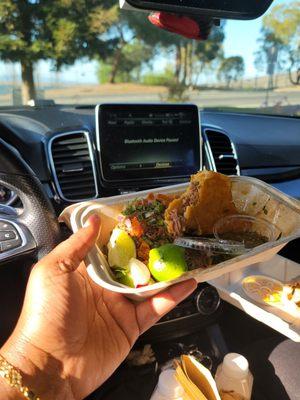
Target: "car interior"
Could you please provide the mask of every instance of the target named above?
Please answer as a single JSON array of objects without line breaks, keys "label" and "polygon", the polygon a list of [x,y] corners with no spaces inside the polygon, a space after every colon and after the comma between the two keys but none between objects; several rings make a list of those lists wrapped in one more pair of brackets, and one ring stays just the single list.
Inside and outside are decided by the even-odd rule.
[{"label": "car interior", "polygon": [[[87,104],[58,104],[44,100],[36,100],[30,105],[0,106],[0,281],[1,285],[0,340],[1,346],[13,330],[19,315],[30,270],[36,261],[52,250],[55,245],[71,234],[70,228],[58,221],[59,214],[71,204],[187,182],[191,174],[203,168],[232,176],[254,177],[270,185],[296,200],[300,200],[300,121],[296,114],[285,115],[239,109],[203,108],[188,102],[132,102],[122,101]],[[300,360],[300,323],[270,323],[233,300],[223,298],[218,279],[200,283],[196,291],[139,338],[133,350],[141,350],[150,344],[155,356],[155,362],[138,366],[125,361],[108,381],[88,398],[105,400],[128,399],[149,399],[156,385],[160,368],[182,354],[195,354],[214,373],[225,355],[230,352],[240,353],[248,358],[254,378],[253,400],[300,400],[296,387],[299,380],[299,363],[283,378],[277,376],[278,371],[269,360],[276,347],[283,346],[284,355]],[[148,10],[187,16],[201,25],[201,20],[216,22],[225,19],[255,19],[268,11],[271,1],[228,2],[219,0],[211,1],[153,1],[127,0],[123,7]],[[277,277],[275,272],[287,265],[291,265],[294,277],[300,274],[300,239],[296,239],[285,246],[278,254],[261,266],[268,275]],[[177,27],[172,26],[169,30],[176,31]]]}]

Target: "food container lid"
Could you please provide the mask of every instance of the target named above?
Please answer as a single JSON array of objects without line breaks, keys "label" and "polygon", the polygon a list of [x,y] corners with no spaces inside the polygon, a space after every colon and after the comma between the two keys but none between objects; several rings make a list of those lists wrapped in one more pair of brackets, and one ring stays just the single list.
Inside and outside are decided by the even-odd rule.
[{"label": "food container lid", "polygon": [[238,242],[227,240],[220,241],[216,239],[211,238],[197,237],[179,237],[174,240],[174,244],[186,248],[213,254],[228,254],[237,255],[245,253],[247,251],[244,244]]}]

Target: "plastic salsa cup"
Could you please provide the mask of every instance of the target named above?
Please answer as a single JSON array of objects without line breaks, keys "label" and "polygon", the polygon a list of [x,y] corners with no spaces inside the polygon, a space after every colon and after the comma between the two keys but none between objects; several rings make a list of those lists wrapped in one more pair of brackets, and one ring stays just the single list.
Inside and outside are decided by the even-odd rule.
[{"label": "plastic salsa cup", "polygon": [[246,249],[250,249],[268,242],[274,242],[278,238],[279,232],[278,228],[273,224],[266,220],[251,216],[241,215],[232,215],[221,218],[214,226],[213,232],[216,239],[221,243],[231,240],[244,245]]}]

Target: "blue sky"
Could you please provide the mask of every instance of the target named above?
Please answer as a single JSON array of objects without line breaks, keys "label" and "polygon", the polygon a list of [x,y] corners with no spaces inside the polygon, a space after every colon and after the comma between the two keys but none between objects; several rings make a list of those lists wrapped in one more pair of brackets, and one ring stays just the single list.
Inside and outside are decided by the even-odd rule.
[{"label": "blue sky", "polygon": [[[254,52],[258,49],[257,39],[259,38],[261,25],[263,17],[254,20],[248,21],[228,21],[225,28],[225,33],[226,35],[224,45],[224,51],[226,57],[237,55],[241,55],[244,59],[246,67],[246,77],[254,77],[257,72],[254,66]],[[293,0],[274,0],[272,7],[284,3],[291,3]]]},{"label": "blue sky", "polygon": [[[254,66],[254,53],[257,48],[257,39],[258,39],[262,22],[262,18],[251,21],[227,21],[225,31],[224,51],[226,57],[230,56],[239,55],[243,57],[245,61],[246,70],[245,77],[254,77],[257,73]],[[58,78],[60,82],[94,83],[97,83],[96,68],[98,63],[94,62],[84,62],[80,61],[73,66],[65,69],[57,75],[50,71],[49,64],[50,63],[44,62],[39,63],[39,70],[37,76],[37,81],[46,81],[55,82]],[[12,67],[8,67],[0,63],[0,80],[11,80],[12,74]],[[285,2],[283,0],[275,0],[273,4],[274,5]],[[19,76],[19,67],[15,65],[15,74]],[[285,0],[286,3],[293,1],[291,0]]]},{"label": "blue sky", "polygon": [[251,77],[255,76],[256,72],[254,65],[254,53],[258,47],[257,40],[259,36],[260,32],[261,24],[261,17],[260,19],[251,21],[228,21],[225,27],[225,36],[224,49],[225,57],[233,56],[238,55],[243,56],[246,68],[245,75],[247,77]]}]

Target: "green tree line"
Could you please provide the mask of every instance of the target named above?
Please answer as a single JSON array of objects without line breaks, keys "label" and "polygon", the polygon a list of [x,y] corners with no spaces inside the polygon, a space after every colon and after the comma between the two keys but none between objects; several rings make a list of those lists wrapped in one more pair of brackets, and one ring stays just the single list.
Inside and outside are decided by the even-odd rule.
[{"label": "green tree line", "polygon": [[92,58],[101,53],[103,57],[114,48],[111,40],[103,40],[102,35],[117,19],[117,7],[113,1],[109,0],[62,0],[0,0],[0,58],[5,61],[20,62],[21,66],[23,100],[35,99],[34,66],[38,60],[51,60],[55,68],[59,68],[63,65],[71,65],[78,59],[85,57]]},{"label": "green tree line", "polygon": [[[223,49],[224,35],[224,22],[220,27],[214,26],[208,41],[188,40],[178,35],[162,31],[151,25],[144,14],[119,10],[117,0],[53,0],[0,0],[0,58],[4,61],[21,63],[23,103],[36,97],[36,91],[34,79],[34,68],[39,60],[50,60],[53,68],[59,70],[62,66],[71,65],[79,59],[99,60],[98,76],[101,83],[134,82],[149,84],[157,84],[177,88],[195,88],[199,86],[201,76],[208,71],[215,71],[217,77],[229,87],[232,82],[242,78],[245,70],[244,60],[238,55],[224,59]],[[299,84],[299,77],[294,73],[299,67],[299,26],[300,2],[296,1],[292,3],[277,5],[263,20],[263,25],[259,42],[259,50],[256,55],[256,66],[264,70],[270,77],[270,86],[274,86],[272,81],[275,71],[288,70],[292,83]],[[161,68],[159,73],[152,72],[162,59],[168,60],[165,68]]]},{"label": "green tree line", "polygon": [[256,68],[260,71],[265,72],[268,77],[268,88],[273,89],[275,85],[274,78],[275,74],[280,72],[287,71],[289,75],[290,82],[295,85],[300,85],[300,1],[294,1],[292,2],[275,5],[270,13],[266,14],[263,20],[260,37],[258,41],[259,47],[255,55],[255,62]]},{"label": "green tree line", "polygon": [[[116,0],[48,0],[0,0],[0,58],[4,61],[19,62],[21,66],[23,103],[27,104],[27,100],[36,98],[36,89],[34,79],[34,68],[39,60],[50,60],[53,68],[59,70],[62,66],[71,65],[78,59],[95,59],[99,61],[99,78],[101,82],[118,82],[129,81],[168,84],[187,86],[196,86],[202,73],[218,58],[223,57],[222,46],[224,38],[223,26],[214,28],[209,40],[204,42],[187,40],[178,35],[162,31],[152,26],[144,14],[120,11]],[[151,73],[153,61],[165,57],[169,62],[167,68],[158,75]]]}]

